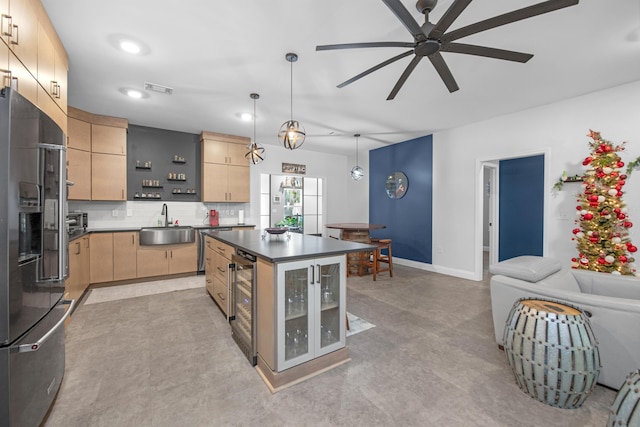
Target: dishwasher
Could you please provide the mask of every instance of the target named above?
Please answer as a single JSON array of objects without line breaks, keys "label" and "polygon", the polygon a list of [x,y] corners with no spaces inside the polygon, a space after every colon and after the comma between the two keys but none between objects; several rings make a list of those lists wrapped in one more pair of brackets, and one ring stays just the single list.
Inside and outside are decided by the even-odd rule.
[{"label": "dishwasher", "polygon": [[198,274],[204,274],[205,270],[206,260],[206,254],[205,256],[206,248],[206,238],[208,231],[214,230],[219,231],[230,231],[233,229],[230,227],[217,227],[215,228],[204,228],[198,230],[197,247],[198,251],[197,256],[197,260]]}]

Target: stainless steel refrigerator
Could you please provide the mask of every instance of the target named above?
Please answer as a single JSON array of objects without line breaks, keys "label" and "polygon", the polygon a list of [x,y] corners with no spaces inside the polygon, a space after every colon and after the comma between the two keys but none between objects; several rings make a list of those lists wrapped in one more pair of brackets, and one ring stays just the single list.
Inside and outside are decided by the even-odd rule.
[{"label": "stainless steel refrigerator", "polygon": [[64,321],[73,308],[73,302],[63,300],[64,280],[68,273],[68,238],[65,228],[66,212],[66,159],[65,136],[59,127],[46,115],[18,93],[8,87],[0,90],[0,426],[38,426],[44,418],[54,399],[63,377],[65,363],[64,340]]}]

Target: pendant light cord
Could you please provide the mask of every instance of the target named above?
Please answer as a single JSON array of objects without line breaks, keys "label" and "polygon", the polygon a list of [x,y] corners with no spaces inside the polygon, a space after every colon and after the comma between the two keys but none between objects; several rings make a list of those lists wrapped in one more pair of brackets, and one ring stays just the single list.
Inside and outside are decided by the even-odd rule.
[{"label": "pendant light cord", "polygon": [[293,77],[293,61],[290,61],[290,121],[293,121],[293,81],[292,83]]},{"label": "pendant light cord", "polygon": [[254,102],[253,127],[254,140],[253,143],[255,144],[257,143],[256,138],[256,99],[254,98],[253,100]]}]

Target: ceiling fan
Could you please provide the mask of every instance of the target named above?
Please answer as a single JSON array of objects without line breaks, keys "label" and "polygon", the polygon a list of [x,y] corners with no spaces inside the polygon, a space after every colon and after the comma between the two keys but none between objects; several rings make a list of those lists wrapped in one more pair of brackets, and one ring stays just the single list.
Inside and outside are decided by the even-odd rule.
[{"label": "ceiling fan", "polygon": [[460,53],[525,63],[534,55],[519,52],[469,44],[455,43],[454,41],[464,37],[514,22],[578,4],[579,0],[551,0],[536,4],[497,16],[448,32],[447,30],[473,0],[455,0],[435,25],[429,22],[429,14],[437,4],[437,0],[418,0],[416,4],[417,10],[425,15],[425,22],[421,27],[399,0],[382,0],[413,36],[414,42],[373,42],[324,45],[315,46],[317,51],[358,48],[387,47],[405,47],[411,49],[393,57],[365,71],[338,85],[338,89],[346,86],[377,70],[413,54],[413,58],[402,74],[390,93],[386,100],[393,100],[401,88],[420,61],[425,57],[429,59],[450,92],[460,89],[440,52]]}]

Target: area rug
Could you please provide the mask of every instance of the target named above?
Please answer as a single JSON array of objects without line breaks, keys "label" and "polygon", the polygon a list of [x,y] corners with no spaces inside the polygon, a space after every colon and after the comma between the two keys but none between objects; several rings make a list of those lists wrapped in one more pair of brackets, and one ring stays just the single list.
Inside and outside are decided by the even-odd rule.
[{"label": "area rug", "polygon": [[350,330],[347,330],[346,336],[348,337],[375,327],[376,326],[367,321],[359,317],[347,312],[347,316],[349,323]]},{"label": "area rug", "polygon": [[200,275],[198,276],[192,276],[181,278],[138,283],[106,287],[91,289],[89,294],[84,303],[86,305],[137,297],[162,293],[205,287],[205,276]]}]

